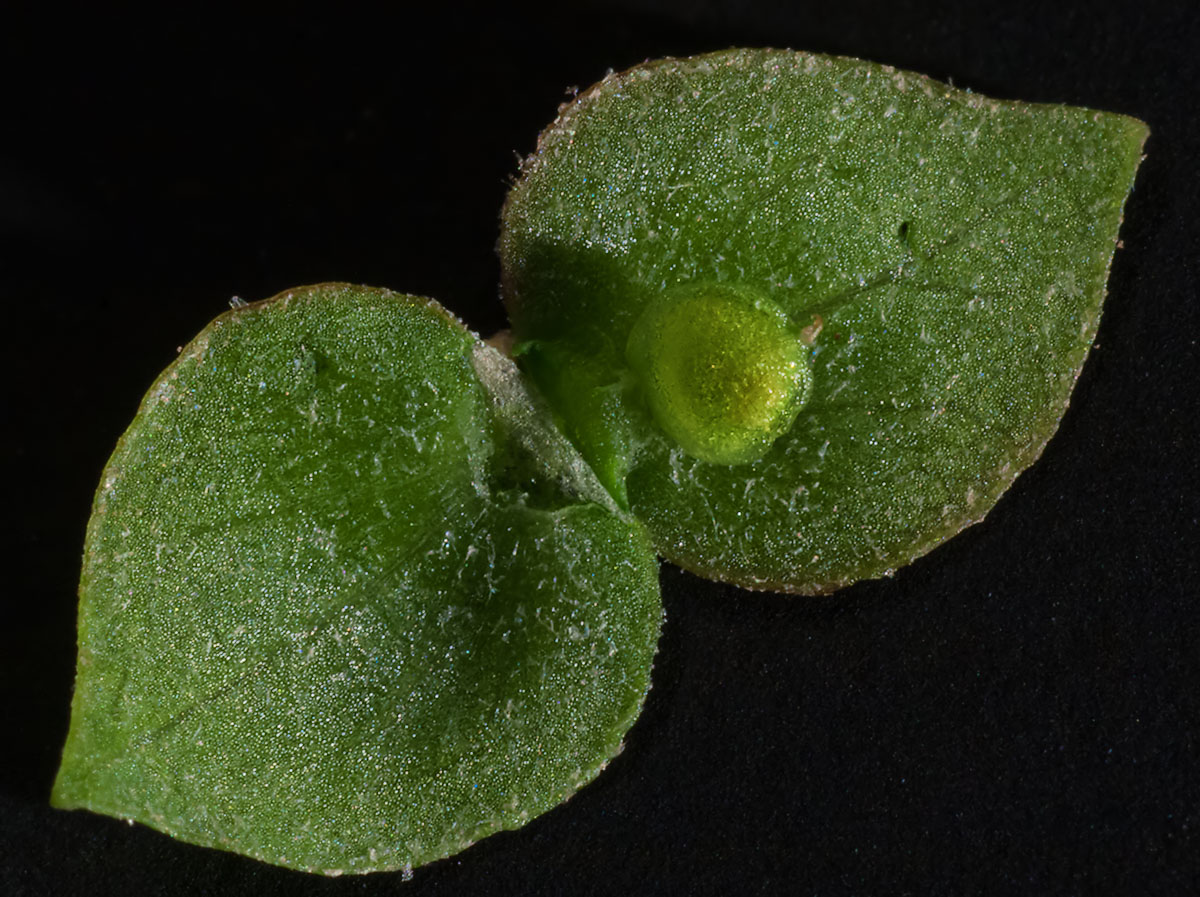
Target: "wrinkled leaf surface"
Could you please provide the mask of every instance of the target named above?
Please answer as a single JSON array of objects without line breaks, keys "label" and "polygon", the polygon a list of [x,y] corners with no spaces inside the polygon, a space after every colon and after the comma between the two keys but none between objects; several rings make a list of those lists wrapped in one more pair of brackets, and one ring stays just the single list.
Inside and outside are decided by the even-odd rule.
[{"label": "wrinkled leaf surface", "polygon": [[187,841],[229,849],[278,864],[329,873],[404,868],[450,854],[494,830],[519,826],[589,781],[617,751],[644,698],[661,616],[655,559],[640,526],[619,515],[566,441],[547,429],[511,364],[430,301],[374,290],[333,285],[295,291],[217,318],[153,386],[104,473],[89,527],[81,588],[78,672],[70,732],[53,802],[137,820]]},{"label": "wrinkled leaf surface", "polygon": [[[877,64],[784,51],[735,50],[690,59],[658,61],[610,76],[568,104],[541,137],[506,205],[500,248],[518,355],[613,495],[648,525],[660,553],[689,569],[747,586],[815,593],[889,572],[983,516],[1019,472],[1035,460],[1058,424],[1095,333],[1122,212],[1147,131],[1138,120],[1086,109],[1001,102]],[[626,362],[625,346],[643,310],[666,290],[724,283],[758,291],[789,315],[812,367],[812,396],[789,429],[757,460],[728,466],[698,460],[665,434]]]}]

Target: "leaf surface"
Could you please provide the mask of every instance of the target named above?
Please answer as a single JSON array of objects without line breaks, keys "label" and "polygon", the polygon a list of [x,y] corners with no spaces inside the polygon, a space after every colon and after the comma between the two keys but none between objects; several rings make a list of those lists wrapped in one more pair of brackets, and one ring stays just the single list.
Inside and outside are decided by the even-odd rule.
[{"label": "leaf surface", "polygon": [[329,285],[298,290],[217,318],[152,387],[104,473],[89,526],[81,588],[78,672],[71,727],[53,797],[59,807],[83,807],[142,822],[187,841],[232,850],[285,866],[333,874],[409,867],[445,856],[498,829],[513,828],[560,802],[596,775],[617,751],[643,700],[661,618],[656,561],[641,526],[618,514],[570,445],[547,427],[513,366],[431,301],[365,288]]},{"label": "leaf surface", "polygon": [[[617,500],[647,524],[659,553],[688,569],[739,585],[811,593],[886,574],[983,517],[1020,471],[1035,460],[1056,428],[1095,334],[1122,212],[1148,131],[1138,120],[1086,109],[996,101],[915,75],[862,61],[769,50],[733,50],[690,59],[657,61],[606,78],[568,105],[542,136],[506,203],[500,249],[517,356],[554,406],[562,425]],[[627,355],[643,315],[665,293],[708,289],[750,291],[786,314],[811,366],[811,395],[785,433],[742,464],[706,462],[675,438]],[[680,344],[705,342],[684,331]]]}]

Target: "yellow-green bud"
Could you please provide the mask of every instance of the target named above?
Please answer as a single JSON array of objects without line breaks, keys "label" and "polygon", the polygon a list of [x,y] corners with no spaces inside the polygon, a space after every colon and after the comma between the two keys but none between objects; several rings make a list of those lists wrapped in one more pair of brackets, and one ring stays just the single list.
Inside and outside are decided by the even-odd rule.
[{"label": "yellow-green bud", "polygon": [[746,287],[723,284],[690,284],[665,292],[648,305],[631,332],[625,355],[638,379],[646,401],[657,423],[686,453],[709,463],[728,465],[750,462],[763,456],[774,441],[788,429],[811,393],[812,377],[805,346],[784,312],[766,297]]}]

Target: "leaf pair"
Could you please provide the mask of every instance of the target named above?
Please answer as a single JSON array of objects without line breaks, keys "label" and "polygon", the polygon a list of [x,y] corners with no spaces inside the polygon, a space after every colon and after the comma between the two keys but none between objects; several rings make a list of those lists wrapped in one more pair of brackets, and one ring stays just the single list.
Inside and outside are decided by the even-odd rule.
[{"label": "leaf pair", "polygon": [[80,595],[79,665],[70,732],[53,800],[141,821],[186,840],[330,874],[411,867],[452,853],[494,830],[519,826],[589,781],[615,753],[644,700],[661,618],[655,552],[707,576],[749,586],[813,593],[888,573],[982,516],[1052,435],[1094,334],[1119,221],[1147,131],[1132,119],[1085,110],[1000,103],[873,64],[786,52],[745,50],[653,63],[607,78],[569,105],[541,138],[506,204],[500,248],[518,367],[431,301],[344,284],[303,288],[219,317],[155,383],[105,470],[89,527]]}]

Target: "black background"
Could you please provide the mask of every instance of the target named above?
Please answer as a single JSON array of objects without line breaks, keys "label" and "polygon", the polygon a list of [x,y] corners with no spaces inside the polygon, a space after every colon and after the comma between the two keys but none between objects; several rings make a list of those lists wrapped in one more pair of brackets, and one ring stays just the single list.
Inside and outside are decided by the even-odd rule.
[{"label": "black background", "polygon": [[[1195,893],[1200,887],[1200,627],[1197,501],[1197,187],[1200,18],[1192,4],[873,4],[843,0],[824,4],[582,3],[546,15],[530,9],[398,13],[386,21],[343,12],[269,17],[170,14],[171,19],[5,13],[0,150],[0,279],[8,563],[2,610],[3,761],[0,765],[0,894],[556,894]],[[107,456],[153,378],[232,296],[260,299],[290,286],[336,278],[435,296],[485,335],[504,325],[493,246],[506,182],[571,87],[648,58],[735,46],[772,45],[874,58],[1003,98],[1082,104],[1140,116],[1153,130],[1124,227],[1099,338],[1058,436],[985,521],[895,576],[815,600],[749,593],[662,568],[667,619],[647,707],[611,768],[563,807],[402,880],[398,873],[328,880],[282,870],[88,813],[52,811],[46,802],[67,725],[74,666],[75,583],[91,494]]]}]

